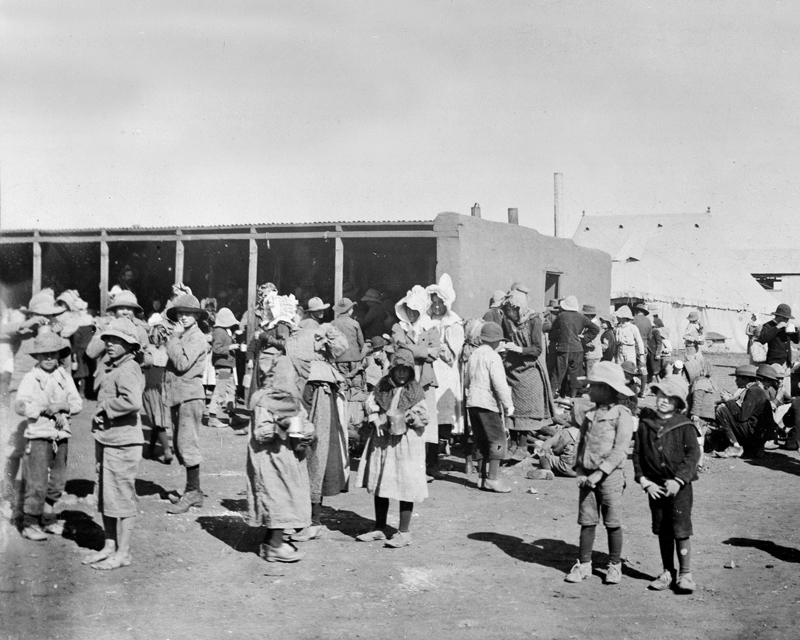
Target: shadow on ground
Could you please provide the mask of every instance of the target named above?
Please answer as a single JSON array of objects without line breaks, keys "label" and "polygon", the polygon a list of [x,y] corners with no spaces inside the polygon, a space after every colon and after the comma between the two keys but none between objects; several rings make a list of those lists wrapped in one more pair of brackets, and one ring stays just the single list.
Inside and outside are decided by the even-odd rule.
[{"label": "shadow on ground", "polygon": [[135,491],[137,496],[145,496],[158,495],[161,500],[167,500],[169,492],[161,486],[149,480],[136,478],[135,483]]},{"label": "shadow on ground", "polygon": [[64,520],[64,530],[63,537],[74,542],[80,547],[95,550],[99,550],[103,548],[105,542],[104,531],[102,527],[95,521],[93,517],[83,511],[75,510],[65,510],[60,513],[60,518]]},{"label": "shadow on ground", "polygon": [[763,458],[745,460],[746,463],[754,466],[765,467],[775,471],[779,471],[793,475],[800,476],[800,459],[791,456],[779,451],[767,451]]},{"label": "shadow on ground", "polygon": [[[467,535],[469,539],[484,542],[490,542],[512,558],[525,562],[537,564],[555,569],[567,574],[578,557],[579,551],[578,547],[560,540],[550,539],[542,539],[526,542],[518,537],[492,532],[477,532]],[[651,581],[656,577],[643,573],[623,562],[623,574],[628,577],[640,580]],[[592,561],[595,566],[602,566],[608,563],[608,554],[596,551],[592,555]],[[595,569],[594,574],[599,575],[604,575]]]},{"label": "shadow on ground", "polygon": [[358,514],[352,511],[340,509],[339,510],[328,507],[323,507],[322,522],[328,529],[342,533],[347,536],[354,538],[360,534],[371,530],[374,524],[373,520],[365,518]]},{"label": "shadow on ground", "polygon": [[79,498],[84,498],[94,493],[94,488],[95,484],[94,481],[85,479],[73,479],[66,482],[64,493],[73,495]]},{"label": "shadow on ground", "polygon": [[733,537],[723,541],[723,544],[738,547],[748,547],[757,549],[767,553],[779,560],[783,562],[800,564],[800,549],[778,545],[772,541]]},{"label": "shadow on ground", "polygon": [[241,553],[252,553],[258,555],[260,543],[264,542],[265,528],[251,527],[240,515],[222,515],[220,516],[201,516],[196,519],[198,523],[204,531],[226,544],[234,550]]}]

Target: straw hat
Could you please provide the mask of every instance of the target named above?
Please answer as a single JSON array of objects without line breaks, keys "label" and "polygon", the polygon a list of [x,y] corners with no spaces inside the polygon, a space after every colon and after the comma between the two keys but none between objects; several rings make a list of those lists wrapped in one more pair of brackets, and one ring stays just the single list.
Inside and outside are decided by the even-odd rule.
[{"label": "straw hat", "polygon": [[499,342],[504,339],[503,331],[499,324],[489,321],[482,326],[480,336],[482,342],[486,343]]},{"label": "straw hat", "polygon": [[355,302],[350,300],[349,298],[343,297],[338,301],[334,307],[334,311],[337,316],[342,315],[346,313],[355,306]]},{"label": "straw hat", "polygon": [[621,366],[615,363],[607,361],[600,361],[594,365],[590,374],[586,377],[586,381],[590,384],[594,384],[603,383],[608,385],[620,394],[628,396],[634,395],[633,391],[627,387],[624,372]]},{"label": "straw hat", "polygon": [[173,306],[166,311],[167,318],[176,323],[178,313],[190,313],[195,315],[199,319],[204,320],[208,318],[208,312],[201,308],[199,301],[193,294],[181,294],[174,301]]},{"label": "straw hat", "polygon": [[650,386],[653,391],[660,391],[665,395],[672,398],[676,398],[681,401],[682,407],[686,407],[689,389],[688,384],[683,377],[675,375],[666,376],[666,378]]},{"label": "straw hat", "polygon": [[56,304],[52,289],[44,289],[33,296],[30,300],[28,307],[24,307],[20,309],[23,313],[34,315],[52,316],[59,315],[65,312],[65,308]]},{"label": "straw hat", "polygon": [[382,297],[380,292],[375,289],[371,288],[366,291],[366,293],[361,299],[362,302],[374,302],[378,303],[382,302]]},{"label": "straw hat", "polygon": [[107,310],[112,310],[118,308],[131,308],[140,312],[144,311],[138,303],[137,297],[132,291],[122,290],[113,297],[110,305],[108,305]]},{"label": "straw hat", "polygon": [[788,304],[782,303],[778,305],[778,306],[775,312],[774,312],[769,315],[778,316],[790,319],[794,319],[794,316],[792,314],[791,308]]},{"label": "straw hat", "polygon": [[579,311],[579,305],[576,296],[572,295],[566,297],[559,303],[562,310],[567,311]]},{"label": "straw hat", "polygon": [[32,349],[28,352],[32,355],[48,353],[58,353],[58,359],[62,359],[71,353],[71,349],[68,341],[62,338],[56,333],[50,331],[39,334],[34,340]]},{"label": "straw hat", "polygon": [[597,315],[597,311],[594,305],[584,304],[581,311],[584,315]]},{"label": "straw hat", "polygon": [[757,367],[754,365],[748,365],[750,364],[737,367],[735,371],[731,376],[742,377],[757,378]]},{"label": "straw hat", "polygon": [[109,325],[108,329],[99,334],[101,339],[113,336],[121,339],[129,344],[139,347],[142,346],[140,342],[136,325],[128,318],[115,318]]},{"label": "straw hat", "polygon": [[236,326],[240,324],[230,309],[226,307],[222,307],[217,313],[214,325],[215,327],[228,328]]},{"label": "straw hat", "polygon": [[615,313],[617,319],[625,319],[632,320],[633,316],[630,309],[627,305],[624,305],[618,309]]},{"label": "straw hat", "polygon": [[307,309],[304,311],[311,312],[322,311],[326,309],[330,308],[330,304],[324,303],[321,298],[317,297],[313,297],[309,299]]}]

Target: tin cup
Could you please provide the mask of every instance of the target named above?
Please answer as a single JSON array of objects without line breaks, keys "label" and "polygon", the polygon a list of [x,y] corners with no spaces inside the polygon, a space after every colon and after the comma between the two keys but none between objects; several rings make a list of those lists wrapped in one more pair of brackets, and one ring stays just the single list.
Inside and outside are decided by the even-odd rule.
[{"label": "tin cup", "polygon": [[387,412],[387,416],[389,423],[389,430],[391,435],[403,435],[407,429],[405,422],[404,412],[397,409],[392,409]]}]

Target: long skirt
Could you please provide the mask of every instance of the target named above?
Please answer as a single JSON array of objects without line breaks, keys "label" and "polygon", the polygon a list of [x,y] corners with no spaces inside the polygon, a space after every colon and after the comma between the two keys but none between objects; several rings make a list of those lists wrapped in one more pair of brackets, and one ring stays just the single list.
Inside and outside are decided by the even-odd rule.
[{"label": "long skirt", "polygon": [[265,526],[272,529],[300,529],[309,525],[311,520],[311,507],[309,499],[309,480],[306,462],[298,459],[295,453],[287,446],[285,441],[276,438],[267,443],[261,443],[251,436],[248,448],[246,471],[248,481],[247,490],[250,521],[251,526]]},{"label": "long skirt", "polygon": [[409,502],[422,502],[428,495],[425,468],[425,439],[413,429],[408,429],[405,434],[397,436],[386,434],[379,434],[374,427],[367,442],[357,478],[357,485],[366,489],[375,496]]},{"label": "long skirt", "polygon": [[428,422],[424,431],[424,441],[427,443],[439,443],[438,415],[436,391],[436,387],[430,386],[425,389],[425,403],[427,410]]},{"label": "long skirt", "polygon": [[317,441],[311,449],[308,459],[311,503],[319,503],[323,497],[335,496],[348,490],[349,468],[348,435],[343,417],[343,399],[329,384],[308,385],[312,392],[309,420],[314,424]]},{"label": "long skirt", "polygon": [[439,358],[432,364],[438,385],[436,389],[437,417],[437,424],[444,425],[452,425],[454,433],[458,434],[463,433],[464,423],[462,406],[463,400],[462,384],[459,360],[451,366]]},{"label": "long skirt", "polygon": [[171,429],[171,416],[169,407],[166,401],[166,396],[164,386],[165,367],[158,367],[154,366],[144,369],[145,379],[146,384],[142,399],[144,411],[150,422],[150,426],[163,429]]},{"label": "long skirt", "polygon": [[545,367],[538,359],[533,365],[507,370],[507,379],[512,392],[512,399],[515,410],[511,429],[521,431],[537,431],[545,421],[549,421],[553,415],[552,394],[549,380]]}]

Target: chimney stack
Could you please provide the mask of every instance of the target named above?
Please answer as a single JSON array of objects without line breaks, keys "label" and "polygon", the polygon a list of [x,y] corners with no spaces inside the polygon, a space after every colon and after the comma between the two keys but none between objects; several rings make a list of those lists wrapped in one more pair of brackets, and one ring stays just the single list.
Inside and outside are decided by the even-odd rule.
[{"label": "chimney stack", "polygon": [[472,208],[471,209],[471,215],[472,217],[481,218],[481,211],[479,203],[476,202]]},{"label": "chimney stack", "polygon": [[563,218],[563,174],[559,173],[554,173],[554,237],[560,237],[563,232],[562,226]]},{"label": "chimney stack", "polygon": [[508,223],[514,225],[519,225],[518,212],[518,208],[508,208]]}]

